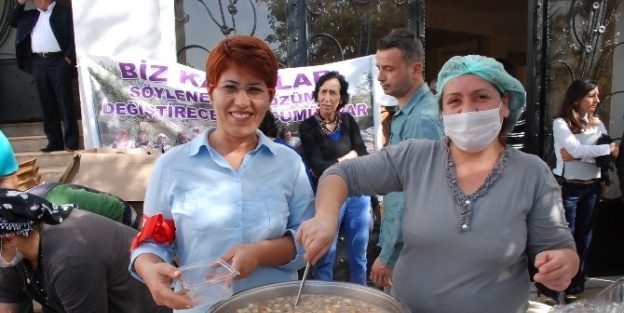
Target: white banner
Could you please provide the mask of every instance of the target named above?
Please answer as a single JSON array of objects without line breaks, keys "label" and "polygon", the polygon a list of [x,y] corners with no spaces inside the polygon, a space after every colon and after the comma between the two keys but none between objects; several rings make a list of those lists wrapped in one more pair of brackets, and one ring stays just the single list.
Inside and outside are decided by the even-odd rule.
[{"label": "white banner", "polygon": [[[204,72],[180,64],[147,60],[116,60],[107,57],[81,56],[80,75],[83,106],[88,112],[83,111],[83,123],[95,126],[90,139],[93,143],[93,147],[114,147],[121,129],[125,130],[132,142],[136,139],[140,130],[145,131],[149,140],[156,142],[159,133],[166,134],[169,145],[174,145],[174,139],[181,131],[192,137],[192,130],[202,130],[207,127],[215,125],[215,115],[207,92]],[[374,55],[351,60],[315,66],[285,69],[280,69],[276,93],[271,109],[278,119],[281,127],[287,126],[296,133],[300,122],[313,115],[317,107],[312,95],[317,78],[329,71],[337,71],[344,75],[349,83],[350,102],[342,109],[354,116],[360,126],[364,140],[371,151],[380,148],[379,106],[373,109],[374,90],[379,88],[375,76]],[[383,102],[392,101],[379,96],[378,104]]]},{"label": "white banner", "polygon": [[[72,7],[76,50],[79,66],[81,62],[81,56],[90,55],[106,55],[116,59],[134,58],[138,56],[171,62],[176,62],[176,40],[175,31],[174,0],[107,0],[105,1],[72,1]],[[97,143],[91,141],[93,137],[97,137],[95,124],[88,124],[84,121],[92,121],[96,118],[91,115],[90,109],[92,104],[85,96],[83,90],[88,87],[82,84],[87,78],[81,78],[83,72],[79,71],[79,87],[81,94],[81,108],[83,123],[83,135],[85,147],[89,148],[98,147]]]}]

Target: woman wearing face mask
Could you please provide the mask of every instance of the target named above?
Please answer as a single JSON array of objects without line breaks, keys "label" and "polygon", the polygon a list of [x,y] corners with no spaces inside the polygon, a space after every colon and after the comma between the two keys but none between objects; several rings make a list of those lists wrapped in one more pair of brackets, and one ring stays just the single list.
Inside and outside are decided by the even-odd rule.
[{"label": "woman wearing face mask", "polygon": [[133,278],[127,270],[127,260],[130,256],[129,249],[131,242],[138,232],[127,226],[92,213],[80,210],[73,204],[57,206],[38,196],[10,189],[0,189],[0,312],[17,312],[20,302],[28,295],[41,304],[44,312],[69,312],[128,313],[132,312],[157,313],[171,312],[171,310],[157,305],[145,285]]},{"label": "woman wearing face mask", "polygon": [[[595,143],[601,134],[608,134],[604,124],[594,114],[599,103],[599,90],[597,82],[587,79],[580,79],[572,82],[568,88],[558,115],[553,124],[554,146],[557,159],[557,165],[553,170],[554,175],[560,180],[566,219],[574,238],[580,260],[580,269],[565,292],[564,301],[570,303],[577,300],[577,295],[584,292],[585,274],[584,269],[596,219],[596,209],[601,192],[601,188],[599,180],[601,176],[600,168],[595,164],[595,158],[601,156],[610,154],[617,158],[619,150],[615,143],[611,144],[596,145]],[[558,304],[559,292],[548,288],[538,282],[536,286],[543,302],[550,305]],[[569,178],[564,180],[563,175]]]},{"label": "woman wearing face mask", "polygon": [[315,217],[301,225],[297,237],[306,249],[305,259],[315,263],[331,245],[341,204],[348,195],[383,194],[394,191],[404,191],[406,207],[402,220],[404,244],[393,273],[393,296],[414,312],[489,312],[506,313],[527,312],[530,285],[526,259],[531,260],[539,270],[533,279],[555,290],[564,290],[578,269],[578,258],[572,236],[566,225],[559,188],[547,165],[537,157],[515,150],[504,143],[504,135],[512,129],[525,103],[525,92],[519,81],[507,74],[501,64],[490,58],[472,55],[450,58],[438,74],[439,98],[446,138],[439,141],[409,140],[370,155],[340,163],[328,169],[321,178],[317,192]]}]

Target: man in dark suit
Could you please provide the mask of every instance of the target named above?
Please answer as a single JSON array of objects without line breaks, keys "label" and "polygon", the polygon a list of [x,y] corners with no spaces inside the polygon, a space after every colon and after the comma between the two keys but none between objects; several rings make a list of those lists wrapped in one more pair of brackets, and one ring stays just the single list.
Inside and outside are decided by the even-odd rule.
[{"label": "man in dark suit", "polygon": [[[79,135],[72,90],[72,78],[74,77],[76,60],[73,27],[72,14],[70,9],[58,4],[53,0],[33,0],[38,9],[24,10],[26,0],[18,0],[9,17],[10,26],[17,28],[16,43],[16,55],[19,68],[34,75],[36,85],[41,102],[43,114],[43,127],[49,143],[40,150],[46,152],[56,151],[65,149],[72,150],[78,149],[79,141]],[[64,138],[60,120],[59,103],[62,109],[62,119],[64,123]]]}]

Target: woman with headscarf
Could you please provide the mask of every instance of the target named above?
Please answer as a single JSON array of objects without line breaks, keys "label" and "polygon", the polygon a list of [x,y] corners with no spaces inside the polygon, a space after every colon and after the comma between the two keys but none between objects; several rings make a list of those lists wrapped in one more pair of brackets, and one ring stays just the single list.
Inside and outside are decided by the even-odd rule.
[{"label": "woman with headscarf", "polygon": [[[557,117],[553,122],[554,149],[557,160],[553,173],[560,183],[566,220],[575,240],[577,250],[580,260],[580,269],[573,279],[569,287],[565,289],[564,301],[568,304],[577,300],[577,295],[584,292],[585,278],[585,265],[596,219],[596,208],[599,201],[601,190],[600,182],[601,174],[600,168],[596,164],[595,158],[610,154],[617,158],[620,149],[615,143],[609,144],[595,144],[602,134],[608,134],[605,126],[595,114],[599,101],[599,90],[597,82],[589,79],[580,79],[572,82],[567,90],[561,107]],[[559,292],[548,288],[541,283],[535,284],[543,302],[550,305],[555,305],[559,303]]]},{"label": "woman with headscarf", "polygon": [[[339,111],[349,102],[348,83],[344,77],[337,72],[328,72],[318,78],[313,95],[319,106],[318,111],[300,124],[299,129],[305,159],[316,176],[314,180],[315,187],[318,182],[317,178],[328,168],[332,165],[349,159],[368,154],[357,123],[351,114]],[[366,285],[367,281],[366,273],[367,261],[366,257],[371,219],[370,208],[370,196],[365,195],[349,197],[342,205],[336,228],[340,228],[344,220],[349,258],[349,280],[355,283]],[[333,281],[334,263],[336,256],[337,235],[330,249],[315,265],[316,279],[328,281]]]},{"label": "woman with headscarf", "polygon": [[303,250],[293,239],[301,222],[313,216],[313,195],[301,157],[290,148],[273,142],[258,130],[275,94],[278,75],[278,60],[268,44],[253,36],[232,36],[223,40],[212,49],[206,63],[206,83],[217,121],[216,127],[207,128],[201,136],[186,144],[174,147],[158,158],[154,166],[145,196],[144,211],[147,219],[133,246],[130,268],[146,283],[158,303],[186,312],[205,313],[211,303],[192,308],[192,301],[184,295],[172,292],[170,284],[171,279],[180,278],[181,272],[171,264],[174,254],[178,259],[178,264],[182,266],[218,258],[230,263],[232,268],[239,272],[232,285],[234,292],[278,282],[297,280],[297,270],[303,267]]},{"label": "woman with headscarf", "polygon": [[20,303],[27,294],[42,305],[44,312],[97,312],[101,313],[172,312],[169,309],[156,305],[145,285],[135,280],[127,270],[128,249],[137,231],[124,225],[92,213],[80,210],[74,205],[57,205],[37,196],[11,189],[0,189],[0,312],[17,312]]},{"label": "woman with headscarf", "polygon": [[155,147],[160,149],[163,151],[167,151],[172,148],[170,147],[172,146],[167,143],[168,138],[164,133],[160,133],[157,138],[157,140],[155,144]]},{"label": "woman with headscarf", "polygon": [[525,104],[525,92],[520,82],[506,73],[502,65],[491,58],[473,55],[451,58],[442,68],[438,76],[438,95],[446,137],[439,141],[409,140],[370,155],[339,163],[326,171],[321,178],[317,192],[315,217],[301,225],[297,237],[306,249],[305,259],[315,263],[332,244],[341,205],[348,195],[383,194],[394,191],[404,191],[406,206],[402,221],[404,245],[394,269],[392,295],[414,312],[523,313],[527,311],[530,286],[527,259],[531,260],[538,270],[534,280],[556,290],[564,290],[578,269],[578,258],[572,236],[566,224],[558,185],[546,164],[536,156],[523,153],[505,144],[504,135],[512,129]]},{"label": "woman with headscarf", "polygon": [[143,130],[139,130],[137,138],[136,138],[134,146],[137,148],[152,148],[155,146],[154,145],[148,137],[147,135],[147,131]]},{"label": "woman with headscarf", "polygon": [[117,140],[113,143],[113,148],[120,148],[118,149],[125,148],[135,148],[135,142],[129,140],[128,133],[126,129],[122,128],[118,130],[118,136]]}]

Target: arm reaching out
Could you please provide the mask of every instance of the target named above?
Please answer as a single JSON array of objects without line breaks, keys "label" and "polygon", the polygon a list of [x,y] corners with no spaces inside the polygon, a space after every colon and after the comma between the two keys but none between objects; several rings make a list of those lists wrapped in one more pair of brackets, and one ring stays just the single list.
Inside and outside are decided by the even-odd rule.
[{"label": "arm reaching out", "polygon": [[192,303],[190,299],[183,294],[176,293],[171,289],[170,284],[171,279],[177,279],[181,278],[181,273],[177,268],[170,264],[164,262],[159,258],[152,254],[142,254],[135,259],[134,263],[134,267],[137,273],[143,280],[149,289],[155,301],[159,305],[163,305],[175,309],[188,309],[192,308]]},{"label": "arm reaching out", "polygon": [[558,250],[548,250],[537,254],[534,264],[538,271],[534,276],[534,281],[541,283],[550,289],[558,291],[564,291],[570,284],[572,279],[578,271],[579,267],[579,259],[577,253],[570,249],[562,249]]},{"label": "arm reaching out", "polygon": [[316,210],[315,216],[311,219],[301,223],[296,235],[296,239],[305,249],[304,261],[308,261],[314,264],[327,252],[332,244],[338,228],[337,225],[341,207],[348,195],[347,189],[347,185],[343,178],[338,175],[329,175],[320,180],[315,204]]}]

